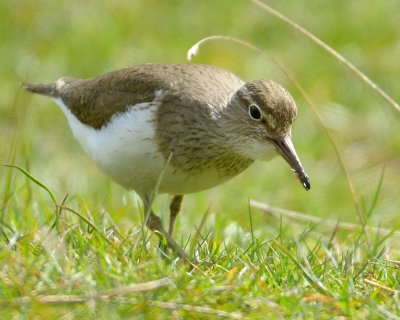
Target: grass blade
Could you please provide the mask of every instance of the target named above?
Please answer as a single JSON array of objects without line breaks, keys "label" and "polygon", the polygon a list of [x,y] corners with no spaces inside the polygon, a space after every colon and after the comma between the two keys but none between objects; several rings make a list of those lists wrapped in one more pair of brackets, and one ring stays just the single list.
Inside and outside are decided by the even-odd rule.
[{"label": "grass blade", "polygon": [[29,173],[29,172],[22,168],[16,165],[6,164],[3,165],[6,167],[8,167],[17,169],[21,172],[29,179],[36,184],[46,191],[50,196],[54,204],[57,205],[57,202],[53,194],[49,188],[44,184]]}]

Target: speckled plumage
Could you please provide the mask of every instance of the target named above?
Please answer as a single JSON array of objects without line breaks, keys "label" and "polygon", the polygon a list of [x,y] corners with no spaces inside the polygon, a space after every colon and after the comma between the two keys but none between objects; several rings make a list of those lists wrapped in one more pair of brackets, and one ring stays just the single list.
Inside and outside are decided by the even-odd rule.
[{"label": "speckled plumage", "polygon": [[[158,191],[177,195],[204,190],[220,184],[240,173],[256,160],[268,160],[278,151],[297,173],[305,189],[311,188],[308,179],[291,143],[291,127],[297,112],[294,100],[282,86],[270,80],[257,80],[246,83],[229,71],[213,66],[192,64],[186,65],[146,64],[114,71],[101,76],[85,80],[64,77],[51,84],[23,84],[26,89],[33,92],[51,96],[63,110],[74,134],[83,147],[105,173],[125,187],[137,191],[147,205],[160,174],[165,171]],[[168,236],[163,230],[170,244],[174,246]],[[181,207],[175,203],[174,208]]]}]

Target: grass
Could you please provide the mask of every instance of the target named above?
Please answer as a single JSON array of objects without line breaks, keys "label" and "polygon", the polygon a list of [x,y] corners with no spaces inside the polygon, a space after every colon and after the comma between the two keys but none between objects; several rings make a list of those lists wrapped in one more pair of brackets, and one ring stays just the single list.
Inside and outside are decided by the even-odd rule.
[{"label": "grass", "polygon": [[[361,231],[342,231],[312,224],[299,226],[290,221],[272,221],[269,232],[262,232],[254,226],[246,231],[234,222],[224,228],[224,239],[219,239],[216,228],[209,224],[204,228],[199,239],[187,247],[193,246],[192,254],[200,260],[199,270],[189,271],[186,265],[178,262],[170,254],[162,259],[155,242],[146,237],[145,247],[140,228],[123,230],[114,223],[107,211],[91,219],[92,212],[82,204],[80,215],[67,206],[55,211],[49,200],[42,199],[37,203],[23,202],[37,208],[36,216],[15,208],[11,217],[12,225],[3,224],[2,228],[4,240],[1,252],[2,265],[0,289],[2,294],[1,311],[3,319],[17,314],[28,318],[39,316],[46,318],[66,317],[127,318],[168,318],[177,314],[183,317],[206,318],[210,315],[231,318],[258,318],[266,313],[271,318],[327,318],[343,316],[359,318],[383,318],[398,315],[399,261],[389,261],[391,235],[382,236],[378,233],[370,233],[368,243]],[[53,216],[58,216],[57,223],[53,224]]]},{"label": "grass", "polygon": [[[399,319],[400,265],[398,218],[400,204],[398,196],[400,137],[398,133],[399,114],[392,106],[335,59],[290,26],[256,6],[254,1],[201,1],[122,1],[104,2],[28,1],[1,2],[0,7],[1,35],[0,55],[4,63],[0,77],[0,158],[2,166],[0,170],[0,318],[57,319],[94,318],[207,319],[211,318],[288,319]],[[197,41],[212,34],[222,34],[242,39],[267,52],[266,56],[235,43],[216,41],[203,46],[193,62],[215,64],[228,68],[246,79],[272,78],[282,83],[294,96],[300,110],[293,131],[294,143],[311,179],[312,189],[307,194],[290,175],[290,170],[281,159],[257,164],[227,184],[202,193],[186,196],[182,214],[178,217],[176,239],[200,261],[199,268],[190,270],[170,252],[160,253],[157,237],[141,230],[142,208],[135,194],[128,193],[99,173],[74,140],[61,112],[45,99],[28,95],[17,85],[21,81],[49,81],[64,75],[87,77],[128,65],[150,62],[185,62],[186,51]],[[395,101],[399,102],[398,80],[400,55],[397,4],[389,1],[358,4],[346,1],[324,2],[311,0],[300,5],[277,1],[266,2],[315,34],[334,48],[373,80]],[[167,221],[169,196],[158,196],[154,208]],[[285,67],[283,72],[272,60],[277,60]]]}]

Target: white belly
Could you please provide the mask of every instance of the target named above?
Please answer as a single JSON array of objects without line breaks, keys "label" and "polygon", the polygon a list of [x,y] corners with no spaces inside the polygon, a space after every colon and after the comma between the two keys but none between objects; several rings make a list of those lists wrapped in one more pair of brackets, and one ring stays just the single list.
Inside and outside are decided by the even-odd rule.
[{"label": "white belly", "polygon": [[72,132],[83,148],[95,162],[99,168],[114,180],[126,188],[136,190],[143,195],[148,190],[153,188],[157,180],[157,175],[155,172],[160,171],[164,164],[163,156],[157,150],[157,149],[152,121],[156,106],[146,103],[141,104],[130,108],[127,112],[113,117],[109,124],[99,129],[95,129],[87,125],[81,123],[64,104],[61,99],[54,99],[64,112],[70,125]]}]

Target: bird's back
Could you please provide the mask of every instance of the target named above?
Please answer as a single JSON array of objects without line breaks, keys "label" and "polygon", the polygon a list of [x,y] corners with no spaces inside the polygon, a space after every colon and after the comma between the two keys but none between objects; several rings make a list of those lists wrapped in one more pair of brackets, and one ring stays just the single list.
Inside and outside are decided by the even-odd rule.
[{"label": "bird's back", "polygon": [[107,124],[115,113],[122,113],[130,107],[140,103],[153,101],[161,93],[178,96],[180,100],[198,101],[202,105],[211,107],[224,104],[230,95],[241,87],[243,83],[236,75],[222,68],[214,66],[198,64],[144,64],[130,67],[114,71],[86,80],[64,77],[51,84],[29,83],[22,84],[27,90],[37,93],[61,98],[64,103],[81,122],[98,129]]}]

